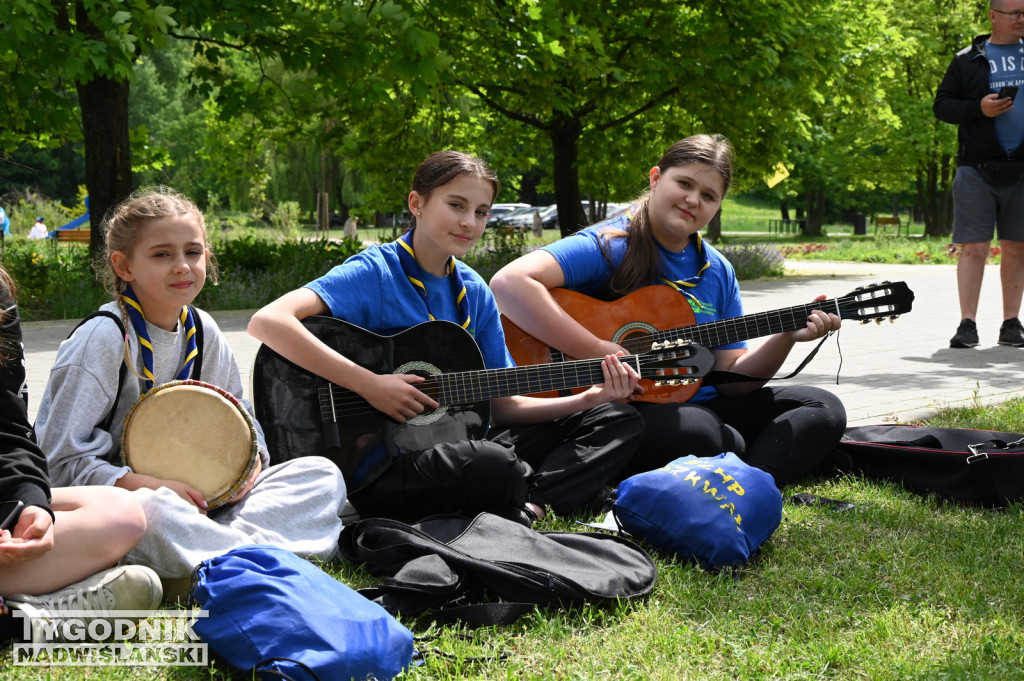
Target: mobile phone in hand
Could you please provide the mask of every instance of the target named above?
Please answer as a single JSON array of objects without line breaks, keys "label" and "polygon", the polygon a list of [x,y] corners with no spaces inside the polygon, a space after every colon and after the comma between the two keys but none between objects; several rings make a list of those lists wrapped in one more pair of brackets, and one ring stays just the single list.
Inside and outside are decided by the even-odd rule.
[{"label": "mobile phone in hand", "polygon": [[1013,101],[1018,91],[1018,86],[1002,86],[998,92],[998,98],[1000,99],[1008,97]]},{"label": "mobile phone in hand", "polygon": [[0,530],[7,529],[11,529],[16,519],[24,506],[23,501],[7,501],[0,503]]}]

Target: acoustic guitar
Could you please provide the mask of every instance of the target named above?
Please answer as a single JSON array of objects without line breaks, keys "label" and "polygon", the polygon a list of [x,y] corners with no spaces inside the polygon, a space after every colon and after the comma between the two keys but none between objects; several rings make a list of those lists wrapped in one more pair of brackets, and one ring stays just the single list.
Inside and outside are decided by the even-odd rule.
[{"label": "acoustic guitar", "polygon": [[[685,297],[669,286],[653,285],[639,289],[615,301],[606,302],[566,289],[558,288],[550,290],[554,299],[570,316],[598,337],[617,343],[631,353],[641,352],[668,338],[681,339],[709,348],[713,348],[745,340],[803,328],[811,312],[817,309],[836,314],[842,319],[852,319],[864,322],[890,320],[911,310],[914,295],[905,282],[886,282],[857,288],[843,297],[775,310],[699,324]],[[557,363],[573,359],[528,334],[503,315],[501,319],[508,347],[517,364]],[[637,401],[661,403],[687,401],[699,388],[699,381],[694,383],[656,386],[644,382],[645,393]],[[559,393],[546,393],[545,398]]]},{"label": "acoustic guitar", "polygon": [[[255,415],[264,432],[273,463],[308,455],[321,455],[333,460],[343,473],[350,493],[370,482],[403,452],[423,450],[440,443],[484,438],[490,423],[490,400],[497,397],[565,390],[604,382],[600,359],[487,370],[473,336],[456,324],[444,321],[426,322],[392,336],[382,336],[335,318],[315,316],[303,320],[303,325],[327,345],[363,367],[378,373],[419,374],[427,379],[415,386],[441,405],[401,424],[374,409],[365,399],[298,366],[262,344],[257,351],[252,375]],[[698,380],[711,370],[715,358],[705,347],[666,340],[638,354],[620,358],[646,379],[677,381]]]}]

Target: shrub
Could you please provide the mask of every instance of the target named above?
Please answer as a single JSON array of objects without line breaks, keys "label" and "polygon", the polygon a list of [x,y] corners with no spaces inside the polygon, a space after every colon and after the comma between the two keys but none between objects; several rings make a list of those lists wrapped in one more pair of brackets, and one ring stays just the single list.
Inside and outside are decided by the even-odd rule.
[{"label": "shrub", "polygon": [[525,253],[527,249],[528,230],[520,230],[499,227],[487,229],[475,248],[467,254],[464,260],[466,264],[478,272],[486,282],[502,267]]},{"label": "shrub", "polygon": [[784,258],[778,247],[768,244],[755,244],[751,245],[721,245],[716,248],[734,267],[738,278],[742,280],[770,276],[782,276],[784,272]]}]

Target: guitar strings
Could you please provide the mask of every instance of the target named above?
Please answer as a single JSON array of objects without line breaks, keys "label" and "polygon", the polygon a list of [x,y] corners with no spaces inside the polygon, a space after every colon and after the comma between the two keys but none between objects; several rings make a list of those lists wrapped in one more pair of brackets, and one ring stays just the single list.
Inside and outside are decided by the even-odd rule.
[{"label": "guitar strings", "polygon": [[[836,313],[842,317],[842,308],[851,303],[857,303],[863,292],[825,301],[817,301],[788,308],[682,327],[624,339],[621,345],[631,352],[640,352],[654,342],[678,338],[709,347],[716,347],[747,338],[755,338],[799,328],[801,324],[813,310],[821,308],[830,303],[835,303]],[[895,310],[891,306],[887,306],[887,310],[895,315]]]},{"label": "guitar strings", "polygon": [[[471,371],[432,375],[416,385],[419,390],[430,396],[442,406],[473,403],[507,395],[528,394],[592,385],[603,382],[602,359],[593,359],[568,362],[501,369]],[[318,387],[321,415],[325,421],[334,421],[341,418],[379,412],[357,393],[334,384]],[[649,367],[664,363],[667,358],[686,358],[693,354],[691,349],[675,347],[655,354],[656,360],[635,355],[621,357],[620,361],[630,364],[643,377],[651,377]],[[683,366],[668,367],[683,373],[677,375],[684,376],[693,374],[693,367]]]}]

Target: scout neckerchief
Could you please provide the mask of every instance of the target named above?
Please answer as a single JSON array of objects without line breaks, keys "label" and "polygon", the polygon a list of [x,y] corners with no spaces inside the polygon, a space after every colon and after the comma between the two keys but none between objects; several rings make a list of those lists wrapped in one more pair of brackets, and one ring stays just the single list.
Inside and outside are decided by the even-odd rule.
[{"label": "scout neckerchief", "polygon": [[[144,366],[143,371],[147,389],[151,388],[155,382],[153,349],[146,325],[146,321],[140,304],[130,285],[127,285],[121,299],[125,304],[130,319],[139,339]],[[183,306],[179,318],[186,335],[187,353],[185,361],[175,380],[184,380],[188,378],[198,352],[195,335],[196,329],[191,309],[187,306]]]},{"label": "scout neckerchief", "polygon": [[702,278],[705,272],[710,267],[710,261],[708,253],[703,246],[702,238],[699,232],[695,232],[690,236],[690,240],[695,248],[701,265],[696,274],[688,278],[672,281],[661,277],[661,282],[675,289],[692,301],[696,298],[686,289],[696,287]]},{"label": "scout neckerchief", "polygon": [[[422,270],[416,260],[412,244],[412,237],[414,229],[410,230],[400,237],[398,241],[399,246],[398,253],[403,270],[409,280],[420,294],[427,306],[428,317],[432,321],[436,320],[429,309],[426,287],[422,280],[423,275]],[[446,265],[453,295],[460,312],[464,318],[460,323],[463,328],[468,330],[471,321],[466,288],[457,268],[454,256],[450,255]]]}]

